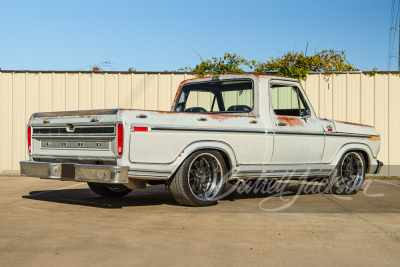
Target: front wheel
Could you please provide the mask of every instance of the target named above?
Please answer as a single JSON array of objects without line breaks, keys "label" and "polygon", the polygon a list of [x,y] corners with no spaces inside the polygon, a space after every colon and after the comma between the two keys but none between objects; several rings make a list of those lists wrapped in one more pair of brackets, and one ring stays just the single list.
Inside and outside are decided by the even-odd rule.
[{"label": "front wheel", "polygon": [[175,200],[184,205],[195,206],[209,206],[217,203],[216,199],[222,191],[225,184],[225,174],[227,173],[225,163],[220,153],[212,150],[197,151],[191,155],[185,160],[169,183],[169,189]]},{"label": "front wheel", "polygon": [[358,192],[361,188],[365,179],[365,169],[366,171],[365,161],[363,155],[358,152],[347,152],[341,159],[327,182],[328,189],[333,193],[343,195],[354,194]]},{"label": "front wheel", "polygon": [[133,190],[128,188],[123,185],[117,185],[119,186],[104,184],[94,183],[88,182],[88,185],[91,190],[98,195],[105,197],[110,197],[117,198],[122,197],[126,195],[132,191]]}]

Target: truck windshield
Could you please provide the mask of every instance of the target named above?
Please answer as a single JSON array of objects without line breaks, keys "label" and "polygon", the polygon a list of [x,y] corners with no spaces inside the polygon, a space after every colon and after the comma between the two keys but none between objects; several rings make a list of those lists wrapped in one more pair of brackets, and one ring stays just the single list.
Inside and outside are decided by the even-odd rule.
[{"label": "truck windshield", "polygon": [[180,112],[205,113],[227,113],[250,112],[253,108],[254,104],[253,97],[253,82],[249,79],[238,79],[234,80],[212,81],[190,84],[183,86],[181,90],[178,103],[176,104],[175,111]]}]

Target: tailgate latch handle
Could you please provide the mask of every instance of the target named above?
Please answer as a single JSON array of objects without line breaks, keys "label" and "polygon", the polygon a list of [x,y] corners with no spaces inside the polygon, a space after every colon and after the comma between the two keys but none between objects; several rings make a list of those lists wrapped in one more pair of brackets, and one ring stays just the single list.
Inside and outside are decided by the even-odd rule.
[{"label": "tailgate latch handle", "polygon": [[137,118],[147,118],[147,115],[143,114],[140,114],[135,117]]},{"label": "tailgate latch handle", "polygon": [[74,125],[70,124],[67,124],[66,131],[69,133],[71,133],[75,131]]}]

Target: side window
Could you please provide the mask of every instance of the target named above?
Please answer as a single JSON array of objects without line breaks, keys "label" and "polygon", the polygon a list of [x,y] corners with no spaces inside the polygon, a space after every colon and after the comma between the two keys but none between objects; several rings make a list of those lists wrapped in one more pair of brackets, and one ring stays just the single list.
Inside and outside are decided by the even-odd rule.
[{"label": "side window", "polygon": [[273,108],[276,115],[290,116],[304,116],[305,114],[309,114],[309,109],[300,91],[297,87],[284,85],[271,85],[270,95],[271,99]]}]

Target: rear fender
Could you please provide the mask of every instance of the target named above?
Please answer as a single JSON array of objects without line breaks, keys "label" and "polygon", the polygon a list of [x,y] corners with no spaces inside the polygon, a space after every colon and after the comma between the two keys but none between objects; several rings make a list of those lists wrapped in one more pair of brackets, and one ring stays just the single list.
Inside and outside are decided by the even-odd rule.
[{"label": "rear fender", "polygon": [[229,160],[228,164],[232,167],[237,166],[237,162],[235,154],[231,146],[225,142],[219,141],[197,141],[192,143],[185,147],[172,164],[173,166],[172,177],[178,169],[187,158],[192,154],[197,151],[204,150],[214,150],[218,151]]}]

